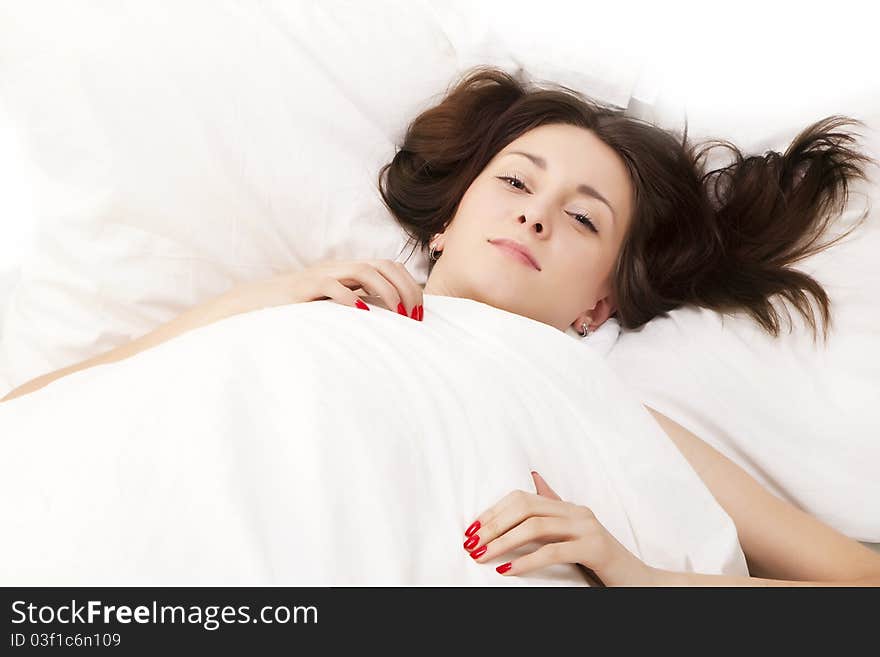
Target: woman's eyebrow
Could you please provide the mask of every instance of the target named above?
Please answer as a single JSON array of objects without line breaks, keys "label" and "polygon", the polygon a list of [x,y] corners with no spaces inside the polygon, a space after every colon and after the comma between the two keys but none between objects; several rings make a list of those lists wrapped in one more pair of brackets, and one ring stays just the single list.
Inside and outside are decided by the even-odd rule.
[{"label": "woman's eyebrow", "polygon": [[[609,201],[598,191],[590,185],[586,184],[580,184],[576,189],[577,193],[593,198],[602,202],[608,207],[612,215],[612,219],[616,220],[616,215]],[[532,161],[539,168],[546,171],[547,167],[546,160],[540,156],[520,151],[510,151],[505,155],[520,155],[525,157]]]}]

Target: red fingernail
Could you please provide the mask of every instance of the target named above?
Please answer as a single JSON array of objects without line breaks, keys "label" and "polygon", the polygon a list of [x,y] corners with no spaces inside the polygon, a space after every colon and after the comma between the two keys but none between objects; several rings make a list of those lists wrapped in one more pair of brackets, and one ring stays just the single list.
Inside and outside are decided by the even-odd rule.
[{"label": "red fingernail", "polygon": [[482,556],[487,550],[487,546],[484,545],[479,548],[471,552],[470,555],[475,560]]},{"label": "red fingernail", "polygon": [[411,318],[416,319],[417,319],[418,315],[418,306],[414,306],[411,314]]},{"label": "red fingernail", "polygon": [[424,306],[420,305],[419,306],[418,320],[421,321],[423,320],[423,307]]},{"label": "red fingernail", "polygon": [[502,574],[506,572],[511,569],[512,565],[510,561],[506,563],[501,565],[496,568],[496,571],[500,574]]},{"label": "red fingernail", "polygon": [[369,307],[361,300],[359,298],[356,302],[356,306],[359,308],[369,311]]},{"label": "red fingernail", "polygon": [[408,316],[407,311],[406,313],[405,307],[402,303],[399,303],[397,309],[399,314],[403,315],[404,316]]},{"label": "red fingernail", "polygon": [[480,521],[476,519],[465,532],[465,536],[472,536],[481,526]]},{"label": "red fingernail", "polygon": [[476,547],[479,543],[479,535],[474,535],[467,539],[464,544],[464,548],[467,550],[471,550]]}]

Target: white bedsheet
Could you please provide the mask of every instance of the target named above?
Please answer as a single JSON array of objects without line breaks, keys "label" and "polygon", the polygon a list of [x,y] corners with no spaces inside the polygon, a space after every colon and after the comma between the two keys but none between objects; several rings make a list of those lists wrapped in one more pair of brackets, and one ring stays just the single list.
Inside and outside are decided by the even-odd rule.
[{"label": "white bedsheet", "polygon": [[575,565],[561,565],[519,577],[501,577],[493,566],[539,546],[534,544],[480,566],[462,549],[463,532],[477,514],[516,487],[534,492],[529,471],[536,468],[564,499],[587,505],[622,543],[652,566],[710,573],[748,574],[733,524],[662,430],[594,350],[549,326],[470,299],[425,295],[423,323],[373,305],[370,313],[326,300],[272,308],[233,317],[188,333],[125,360],[77,372],[31,394],[0,404],[0,496],[5,539],[0,546],[0,585],[587,585]]}]

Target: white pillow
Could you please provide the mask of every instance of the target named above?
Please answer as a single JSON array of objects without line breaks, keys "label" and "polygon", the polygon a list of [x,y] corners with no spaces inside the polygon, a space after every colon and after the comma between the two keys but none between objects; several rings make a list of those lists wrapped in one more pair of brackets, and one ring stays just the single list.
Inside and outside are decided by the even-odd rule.
[{"label": "white pillow", "polygon": [[568,2],[544,4],[539,12],[529,0],[447,0],[442,3],[428,3],[456,55],[459,69],[489,62],[512,71],[524,69],[537,81],[557,83],[578,90],[585,90],[590,96],[625,109],[642,84],[650,86],[663,75],[658,71],[649,71],[643,50],[622,42],[620,29],[615,29],[625,17],[619,9],[592,6],[579,9]]},{"label": "white pillow", "polygon": [[[833,327],[826,349],[820,339],[814,347],[811,334],[799,313],[790,308],[795,329],[789,335],[784,310],[781,336],[774,339],[743,312],[732,317],[693,307],[679,308],[635,331],[623,330],[608,357],[609,363],[636,391],[643,402],[700,436],[749,472],[767,488],[845,534],[862,541],[880,542],[880,305],[877,301],[880,287],[880,178],[876,167],[868,167],[869,182],[853,185],[847,209],[829,236],[839,235],[865,212],[867,205],[873,208],[864,225],[835,246],[792,266],[815,277],[830,296]],[[867,122],[868,128],[854,128],[864,136],[858,143],[871,157],[880,158],[880,104],[872,114],[857,112],[850,114]],[[804,125],[799,125],[778,142],[763,146],[782,152]]]},{"label": "white pillow", "polygon": [[[40,187],[34,256],[22,264],[21,280],[9,300],[0,352],[0,386],[10,389],[37,376],[102,353],[143,334],[236,283],[299,268],[325,258],[407,258],[406,235],[383,206],[376,187],[377,172],[393,155],[410,119],[439,100],[462,69],[476,63],[494,64],[563,82],[608,103],[627,100],[637,80],[638,64],[605,63],[601,56],[584,76],[574,71],[589,59],[590,50],[572,26],[527,42],[503,40],[491,12],[473,13],[467,3],[387,2],[150,2],[10,3],[0,7],[0,92],[11,116],[21,127],[33,161],[51,181]],[[489,39],[464,40],[456,51],[454,27],[467,24]],[[417,253],[405,263],[419,283],[426,281],[427,261]],[[552,45],[554,56],[572,69],[551,68],[543,55]]]}]

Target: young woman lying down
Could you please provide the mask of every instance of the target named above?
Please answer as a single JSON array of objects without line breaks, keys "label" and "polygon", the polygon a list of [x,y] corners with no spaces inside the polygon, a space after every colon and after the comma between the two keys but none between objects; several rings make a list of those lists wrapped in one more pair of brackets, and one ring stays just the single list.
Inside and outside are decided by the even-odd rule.
[{"label": "young woman lying down", "polygon": [[[492,577],[519,578],[562,564],[577,564],[591,583],[610,585],[880,585],[880,556],[768,492],[738,466],[678,424],[648,408],[668,445],[626,453],[610,434],[588,454],[571,454],[571,466],[605,459],[605,472],[633,466],[639,452],[648,463],[673,445],[712,496],[699,504],[717,504],[732,522],[748,568],[700,572],[699,561],[649,559],[651,538],[685,531],[690,495],[664,501],[666,529],[647,529],[650,490],[628,500],[611,473],[587,499],[564,499],[551,488],[574,490],[580,472],[543,476],[524,463],[528,484],[490,499],[478,483],[495,475],[468,469],[468,451],[502,445],[500,454],[474,456],[474,464],[498,460],[502,472],[509,467],[500,437],[487,435],[480,412],[499,409],[499,393],[522,401],[519,406],[578,402],[602,394],[602,375],[566,369],[568,330],[586,337],[613,316],[629,331],[684,303],[724,312],[744,310],[775,336],[780,326],[770,297],[782,294],[817,329],[805,291],[817,301],[828,333],[828,297],[815,280],[786,266],[818,250],[815,240],[845,201],[848,182],[859,176],[868,159],[852,148],[844,117],[830,117],[807,128],[785,153],[741,158],[729,166],[706,174],[695,148],[665,131],[566,90],[529,88],[497,69],[471,70],[440,103],[414,119],[396,156],[379,173],[380,192],[390,212],[431,260],[427,285],[419,286],[402,263],[388,260],[326,260],[305,269],[238,286],[123,347],[32,381],[11,392],[3,401],[19,398],[71,373],[127,359],[187,333],[193,340],[215,323],[297,304],[314,304],[316,311],[297,315],[297,322],[322,322],[322,334],[299,346],[309,363],[332,362],[333,377],[312,376],[310,389],[296,388],[314,414],[290,441],[313,441],[310,464],[320,463],[321,440],[332,443],[328,421],[345,422],[375,386],[396,386],[394,382],[357,379],[378,359],[413,385],[391,388],[395,397],[357,418],[358,438],[348,443],[353,451],[407,434],[392,409],[404,415],[423,401],[407,395],[426,377],[448,392],[467,382],[469,398],[427,408],[419,420],[439,432],[469,433],[471,442],[455,447],[464,465],[419,462],[422,446],[398,445],[409,458],[350,486],[353,498],[371,486],[393,486],[394,467],[422,468],[424,485],[438,485],[444,467],[453,468],[444,480],[469,487],[463,498],[487,502],[436,522],[460,523],[460,543],[435,549],[462,552],[470,569],[498,564]],[[387,550],[402,559],[411,524],[424,528],[434,520],[417,515],[389,520]],[[511,350],[493,378],[475,363],[495,346]],[[447,559],[432,552],[413,562],[408,582],[436,581],[412,574]],[[372,337],[365,321],[394,332],[397,350]],[[494,423],[515,432],[538,416],[525,411],[521,419],[497,418]],[[537,424],[528,431],[549,434],[567,411],[561,405],[547,427]],[[554,444],[537,442],[523,452],[536,459]],[[606,434],[623,418],[607,409]],[[383,573],[380,552],[363,563]],[[0,407],[0,424],[12,415],[14,404]],[[464,317],[474,321],[480,333],[468,333]],[[572,422],[591,423],[574,409]],[[299,336],[291,334],[289,349],[296,350]],[[456,497],[452,488],[431,493]],[[329,359],[350,346],[345,358]]]}]

